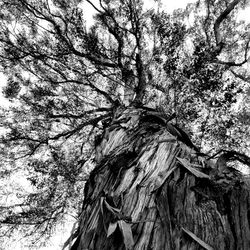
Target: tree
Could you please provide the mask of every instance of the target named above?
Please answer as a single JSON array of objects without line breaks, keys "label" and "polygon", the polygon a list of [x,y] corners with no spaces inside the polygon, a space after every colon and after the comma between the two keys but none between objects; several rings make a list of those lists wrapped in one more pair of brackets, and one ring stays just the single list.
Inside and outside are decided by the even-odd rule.
[{"label": "tree", "polygon": [[[2,213],[1,223],[7,231],[20,227],[28,232],[46,234],[69,213],[78,213],[75,229],[65,244],[73,249],[142,249],[146,248],[159,249],[198,249],[201,245],[206,249],[248,249],[250,244],[247,236],[249,232],[249,190],[247,180],[239,170],[241,165],[250,166],[250,160],[247,156],[249,129],[249,89],[248,54],[249,44],[248,25],[242,21],[237,21],[237,12],[246,5],[245,1],[200,1],[170,15],[160,10],[147,10],[143,8],[143,1],[123,0],[115,1],[101,0],[98,4],[93,1],[83,1],[96,9],[95,22],[89,29],[85,25],[82,1],[30,1],[26,0],[10,1],[1,0],[0,53],[1,69],[9,79],[3,93],[14,103],[10,110],[2,110],[3,135],[1,139],[3,170],[2,178],[19,173],[26,174],[30,189],[27,194],[20,189],[18,200],[1,207]],[[186,22],[192,14],[195,21],[188,26]],[[184,130],[197,142],[193,144]]]}]

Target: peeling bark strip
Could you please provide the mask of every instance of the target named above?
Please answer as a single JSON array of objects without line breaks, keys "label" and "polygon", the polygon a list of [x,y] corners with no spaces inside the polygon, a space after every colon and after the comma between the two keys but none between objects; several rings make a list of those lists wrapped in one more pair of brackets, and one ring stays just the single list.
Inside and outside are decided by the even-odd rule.
[{"label": "peeling bark strip", "polygon": [[152,249],[156,250],[171,249],[245,249],[250,249],[250,195],[241,175],[226,168],[222,173],[215,169],[216,162],[200,156],[194,148],[188,146],[176,136],[170,133],[165,118],[159,119],[159,115],[153,114],[146,110],[129,108],[125,110],[118,110],[112,124],[106,131],[101,142],[96,149],[96,158],[97,166],[92,172],[85,188],[85,199],[76,239],[71,250],[91,249],[95,250],[102,249],[116,250],[123,249]]}]

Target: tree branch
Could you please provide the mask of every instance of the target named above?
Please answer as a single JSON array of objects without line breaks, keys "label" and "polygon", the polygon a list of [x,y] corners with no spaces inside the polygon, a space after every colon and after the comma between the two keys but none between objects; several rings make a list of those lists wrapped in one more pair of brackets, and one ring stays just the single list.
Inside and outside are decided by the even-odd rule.
[{"label": "tree branch", "polygon": [[243,76],[239,74],[232,70],[229,71],[236,77],[246,82],[250,83],[250,76],[248,77]]},{"label": "tree branch", "polygon": [[97,12],[102,13],[102,11],[97,8],[91,1],[87,0],[85,1],[88,2]]},{"label": "tree branch", "polygon": [[44,20],[50,23],[53,27],[56,35],[58,35],[62,41],[66,44],[68,49],[75,55],[78,56],[83,57],[91,61],[92,63],[103,66],[108,67],[116,68],[118,64],[110,62],[110,60],[106,60],[105,58],[99,58],[96,56],[92,54],[88,53],[84,53],[79,51],[75,48],[70,40],[67,36],[63,35],[63,33],[60,27],[61,26],[57,24],[55,20],[54,20],[50,17],[46,15],[30,4],[25,0],[21,0],[22,4],[26,7],[27,10],[33,14],[36,18]]},{"label": "tree branch", "polygon": [[79,119],[84,117],[89,114],[93,114],[99,112],[106,112],[111,111],[111,108],[99,108],[97,109],[89,110],[77,115],[73,114],[51,114],[50,113],[49,118],[68,118]]},{"label": "tree branch", "polygon": [[93,125],[97,124],[97,123],[105,118],[110,116],[110,114],[106,114],[101,116],[88,120],[87,121],[82,123],[74,129],[72,130],[66,131],[62,133],[61,133],[49,138],[49,140],[56,140],[61,138],[62,137],[68,138],[74,134],[78,132],[85,127],[89,125]]},{"label": "tree branch", "polygon": [[98,88],[87,78],[86,80],[87,80],[89,86],[95,90],[96,92],[101,94],[105,97],[106,97],[107,100],[114,105],[118,104],[116,102],[116,101],[111,98],[109,94],[102,90]]},{"label": "tree branch", "polygon": [[244,54],[244,59],[243,61],[238,63],[234,61],[230,61],[226,62],[227,61],[222,61],[218,59],[215,61],[218,63],[229,66],[230,67],[237,66],[241,66],[246,63],[248,62],[248,52],[250,41],[250,39],[248,39],[246,43]]},{"label": "tree branch", "polygon": [[111,104],[116,105],[117,103],[117,101],[112,99],[108,93],[100,89],[93,84],[88,78],[83,78],[88,82],[85,83],[81,81],[77,80],[66,79],[65,81],[55,81],[49,80],[54,84],[59,84],[72,83],[81,84],[79,85],[83,84],[90,87],[92,90],[100,94],[106,98]]},{"label": "tree branch", "polygon": [[214,24],[214,32],[216,41],[216,45],[218,46],[222,46],[222,36],[220,30],[220,26],[221,24],[227,17],[231,12],[234,8],[241,0],[235,0],[231,2],[227,7],[220,15],[216,20]]},{"label": "tree branch", "polygon": [[210,0],[206,0],[206,3],[207,15],[204,21],[203,26],[204,26],[204,30],[206,38],[207,43],[210,44],[210,37],[208,33],[208,29],[209,25],[210,17],[211,12],[210,7]]},{"label": "tree branch", "polygon": [[248,165],[246,166],[250,167],[250,157],[249,157],[246,155],[233,150],[232,151],[230,150],[219,150],[217,153],[212,156],[207,159],[209,159],[213,158],[221,153],[222,153],[222,154],[225,158],[226,161],[238,161],[245,165]]}]

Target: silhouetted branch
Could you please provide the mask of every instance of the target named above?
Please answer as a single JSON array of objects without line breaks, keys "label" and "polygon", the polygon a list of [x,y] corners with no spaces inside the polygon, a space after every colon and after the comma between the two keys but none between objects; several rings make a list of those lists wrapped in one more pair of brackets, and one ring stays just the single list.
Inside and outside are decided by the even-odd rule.
[{"label": "silhouetted branch", "polygon": [[237,66],[241,66],[246,63],[248,62],[248,52],[250,40],[249,38],[248,41],[246,43],[244,54],[244,60],[238,63],[234,61],[227,61],[229,62],[218,60],[217,58],[217,63],[218,63],[229,66],[230,67]]},{"label": "silhouetted branch", "polygon": [[231,2],[227,7],[220,15],[216,20],[214,24],[214,32],[217,46],[221,46],[222,40],[222,36],[220,31],[220,27],[221,23],[225,20],[230,13],[241,0],[235,0]]},{"label": "silhouetted branch", "polygon": [[208,160],[214,158],[218,155],[222,153],[223,158],[224,156],[225,161],[238,161],[242,163],[243,164],[248,165],[246,166],[250,167],[250,157],[249,157],[246,155],[233,150],[219,150],[219,151],[207,159]]},{"label": "silhouetted branch", "polygon": [[56,21],[47,15],[46,15],[32,5],[30,4],[25,0],[21,0],[22,4],[26,7],[26,9],[32,13],[36,18],[49,22],[53,27],[56,35],[58,35],[62,41],[66,44],[68,49],[74,54],[77,56],[83,57],[89,60],[95,64],[97,65],[115,68],[117,67],[117,63],[113,63],[108,59],[102,58],[92,54],[93,53],[84,53],[77,50],[72,43],[72,41],[66,36],[68,35],[62,34],[65,32],[62,32],[60,25],[56,23]]},{"label": "silhouetted branch", "polygon": [[106,114],[101,116],[88,120],[87,121],[82,123],[74,129],[72,130],[66,131],[62,133],[61,133],[49,138],[49,140],[55,140],[59,139],[63,137],[68,138],[78,132],[85,127],[89,125],[95,125],[100,121],[109,116],[111,116],[108,114]]},{"label": "silhouetted branch", "polygon": [[71,118],[78,119],[86,117],[86,115],[93,114],[100,112],[106,112],[111,111],[111,108],[99,108],[97,109],[85,111],[83,113],[79,114],[51,114],[50,113],[49,118]]},{"label": "silhouetted branch", "polygon": [[210,0],[206,0],[206,5],[207,13],[206,17],[204,21],[204,30],[206,38],[207,43],[210,44],[210,37],[208,33],[208,29],[210,16],[211,12],[210,7]]},{"label": "silhouetted branch", "polygon": [[250,76],[247,77],[237,73],[235,71],[231,70],[229,71],[232,72],[233,75],[238,78],[246,82],[250,83]]}]

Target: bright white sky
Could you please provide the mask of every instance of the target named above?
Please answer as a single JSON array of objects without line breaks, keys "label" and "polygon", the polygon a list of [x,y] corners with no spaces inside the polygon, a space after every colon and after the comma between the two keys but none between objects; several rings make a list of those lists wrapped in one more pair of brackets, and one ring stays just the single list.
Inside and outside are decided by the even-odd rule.
[{"label": "bright white sky", "polygon": [[[72,223],[67,223],[62,230],[63,231],[57,232],[56,236],[51,239],[50,243],[51,245],[47,247],[43,247],[38,250],[59,250],[64,242],[67,238],[73,225]],[[195,0],[162,0],[163,4],[163,8],[166,9],[167,12],[171,12],[175,9],[180,8],[184,8],[188,3],[195,2]],[[92,7],[88,4],[84,3],[82,6],[85,11],[84,10],[85,17],[87,21],[87,25],[90,25],[93,19],[92,18],[93,14],[95,13]],[[1,91],[1,88],[5,85],[6,79],[0,72],[0,105],[5,107],[9,104],[7,100],[3,98]],[[247,20],[249,20],[250,22],[250,7],[243,12],[242,11],[241,18]],[[18,249],[22,250],[26,250],[30,249],[22,245],[20,245],[17,241],[17,245],[13,246],[6,250]],[[147,9],[151,8],[155,5],[155,1],[153,0],[144,0]],[[93,2],[97,2],[100,0],[93,0]]]}]

